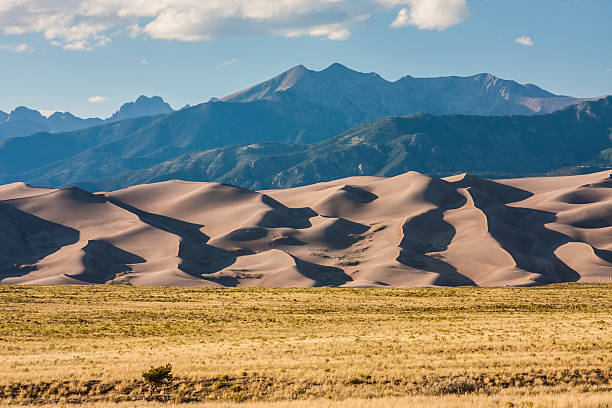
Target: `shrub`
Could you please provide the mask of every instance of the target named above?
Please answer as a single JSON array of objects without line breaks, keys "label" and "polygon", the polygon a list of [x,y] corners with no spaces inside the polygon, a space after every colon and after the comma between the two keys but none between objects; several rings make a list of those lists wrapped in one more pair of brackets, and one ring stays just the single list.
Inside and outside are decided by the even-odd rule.
[{"label": "shrub", "polygon": [[460,395],[475,392],[477,388],[475,382],[471,379],[467,377],[450,377],[452,378],[443,379],[431,385],[429,389],[429,393],[435,395],[449,395],[456,394]]},{"label": "shrub", "polygon": [[172,370],[172,366],[169,362],[168,364],[157,367],[152,367],[148,370],[143,372],[142,376],[147,383],[151,384],[156,387],[158,387],[166,383],[170,382],[173,378]]}]

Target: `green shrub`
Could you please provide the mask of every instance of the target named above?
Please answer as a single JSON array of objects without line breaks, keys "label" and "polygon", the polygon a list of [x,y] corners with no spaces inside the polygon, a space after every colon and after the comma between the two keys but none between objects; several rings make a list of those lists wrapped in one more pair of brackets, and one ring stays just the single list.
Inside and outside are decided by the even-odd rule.
[{"label": "green shrub", "polygon": [[146,382],[153,385],[157,387],[169,382],[173,380],[172,366],[169,362],[168,364],[157,367],[152,367],[148,370],[143,372],[142,376]]}]

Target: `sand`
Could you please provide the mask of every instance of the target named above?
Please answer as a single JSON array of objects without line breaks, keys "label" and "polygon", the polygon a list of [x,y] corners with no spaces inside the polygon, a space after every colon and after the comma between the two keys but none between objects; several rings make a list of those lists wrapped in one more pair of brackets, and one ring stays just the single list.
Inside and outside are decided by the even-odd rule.
[{"label": "sand", "polygon": [[355,177],[286,190],[252,191],[224,184],[172,181],[131,187],[123,190],[93,194],[79,189],[42,189],[19,183],[0,186],[0,284],[80,284],[127,283],[135,285],[304,287],[315,286],[366,287],[477,286],[521,286],[568,282],[603,282],[612,280],[612,179],[609,171],[585,175],[497,180],[486,180],[465,174],[439,179],[412,172],[390,178]]}]

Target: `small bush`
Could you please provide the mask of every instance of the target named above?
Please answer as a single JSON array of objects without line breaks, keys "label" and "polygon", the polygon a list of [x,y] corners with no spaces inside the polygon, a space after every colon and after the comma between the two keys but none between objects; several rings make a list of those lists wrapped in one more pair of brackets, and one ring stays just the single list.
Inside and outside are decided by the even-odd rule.
[{"label": "small bush", "polygon": [[446,395],[457,394],[459,395],[472,393],[476,391],[476,386],[475,382],[471,379],[467,377],[453,377],[451,378],[443,379],[431,385],[429,389],[429,393],[435,395]]},{"label": "small bush", "polygon": [[172,366],[169,362],[168,364],[157,367],[152,367],[148,370],[143,372],[142,376],[147,383],[151,384],[156,387],[158,387],[166,383],[170,382],[173,378],[172,370]]},{"label": "small bush", "polygon": [[361,378],[353,377],[348,380],[348,384],[355,384],[353,385],[362,384],[364,382]]}]

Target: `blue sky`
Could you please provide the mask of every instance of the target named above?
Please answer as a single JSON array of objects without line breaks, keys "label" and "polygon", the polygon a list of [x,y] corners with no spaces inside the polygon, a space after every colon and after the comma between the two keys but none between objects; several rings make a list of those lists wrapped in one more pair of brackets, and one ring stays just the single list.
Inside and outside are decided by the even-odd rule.
[{"label": "blue sky", "polygon": [[121,104],[140,95],[160,95],[174,107],[204,102],[213,97],[221,97],[269,78],[299,63],[317,71],[336,61],[360,71],[378,73],[391,81],[405,75],[422,76],[469,75],[485,72],[524,83],[534,83],[552,92],[581,97],[612,94],[612,0],[135,0],[1,0],[0,5],[0,74],[3,78],[0,110],[9,111],[20,104],[43,110],[69,111],[80,116],[108,116]]}]

